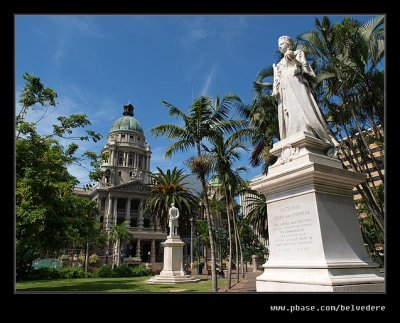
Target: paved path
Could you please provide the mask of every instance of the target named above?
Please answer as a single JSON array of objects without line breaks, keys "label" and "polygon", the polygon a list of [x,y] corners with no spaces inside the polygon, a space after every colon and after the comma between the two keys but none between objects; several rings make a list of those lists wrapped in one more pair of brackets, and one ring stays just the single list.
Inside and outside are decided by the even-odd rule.
[{"label": "paved path", "polygon": [[[236,279],[232,279],[232,288],[228,290],[229,289],[222,289],[218,292],[240,292],[251,293],[256,292],[256,277],[261,275],[263,273],[260,271],[256,272],[246,272],[245,274],[245,278],[240,277],[239,283],[236,283]],[[232,278],[236,276],[234,272],[232,274]]]}]

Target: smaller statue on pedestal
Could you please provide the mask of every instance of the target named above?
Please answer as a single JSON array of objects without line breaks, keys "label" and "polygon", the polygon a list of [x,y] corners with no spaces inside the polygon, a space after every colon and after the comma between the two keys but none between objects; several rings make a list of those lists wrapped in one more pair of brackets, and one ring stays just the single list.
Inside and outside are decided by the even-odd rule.
[{"label": "smaller statue on pedestal", "polygon": [[169,213],[168,211],[169,217],[169,223],[170,231],[169,236],[176,235],[178,235],[178,231],[179,223],[178,219],[179,217],[179,210],[174,205],[174,203],[171,203],[171,207],[169,209]]}]

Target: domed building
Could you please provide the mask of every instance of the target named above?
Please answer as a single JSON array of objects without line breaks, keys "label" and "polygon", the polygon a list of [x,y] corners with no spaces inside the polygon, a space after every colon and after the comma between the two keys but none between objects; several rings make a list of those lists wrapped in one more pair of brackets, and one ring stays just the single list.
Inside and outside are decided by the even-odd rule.
[{"label": "domed building", "polygon": [[[152,262],[153,267],[157,267],[156,263],[162,265],[163,257],[161,244],[168,236],[157,226],[155,231],[152,216],[143,212],[141,207],[143,202],[149,194],[149,189],[144,185],[149,183],[151,151],[149,145],[146,141],[142,127],[134,115],[134,107],[129,103],[123,107],[123,116],[114,122],[108,134],[107,142],[102,150],[102,154],[106,153],[108,160],[100,166],[104,173],[103,178],[93,190],[77,193],[81,195],[85,195],[98,203],[100,212],[98,220],[103,223],[104,230],[108,233],[112,225],[128,221],[128,229],[130,236],[127,241],[122,244],[121,249],[122,263],[132,264]],[[107,263],[118,260],[114,246],[109,245],[104,252],[102,259]]]}]

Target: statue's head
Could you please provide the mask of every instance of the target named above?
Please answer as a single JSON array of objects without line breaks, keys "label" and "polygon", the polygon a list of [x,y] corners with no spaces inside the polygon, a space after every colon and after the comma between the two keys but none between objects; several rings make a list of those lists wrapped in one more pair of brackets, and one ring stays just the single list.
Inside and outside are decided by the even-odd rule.
[{"label": "statue's head", "polygon": [[171,207],[175,206],[174,205],[174,203],[171,203]]},{"label": "statue's head", "polygon": [[293,44],[293,41],[291,37],[287,36],[281,36],[280,38],[279,36],[278,43],[278,44],[282,42],[285,42],[291,45]]}]

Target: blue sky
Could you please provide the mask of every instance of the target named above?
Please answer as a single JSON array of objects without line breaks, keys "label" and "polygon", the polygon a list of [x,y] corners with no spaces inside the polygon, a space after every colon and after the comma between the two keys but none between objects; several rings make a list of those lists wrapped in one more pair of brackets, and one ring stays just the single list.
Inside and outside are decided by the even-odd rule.
[{"label": "blue sky", "polygon": [[[192,100],[201,95],[214,96],[230,93],[238,94],[244,103],[250,103],[252,99],[252,84],[258,71],[275,61],[278,36],[285,35],[295,37],[300,33],[313,30],[316,15],[303,16],[199,15],[135,15],[17,15],[15,19],[16,38],[15,42],[16,64],[15,68],[16,100],[24,83],[22,76],[24,72],[36,74],[45,85],[54,89],[58,94],[58,108],[39,123],[40,132],[49,132],[58,115],[68,115],[74,113],[86,113],[92,124],[92,129],[103,134],[103,138],[99,143],[86,142],[80,143],[80,153],[86,150],[100,152],[107,139],[107,134],[115,120],[122,116],[122,106],[130,101],[135,107],[134,113],[144,130],[146,138],[152,149],[151,170],[154,171],[157,166],[163,169],[176,167],[185,168],[184,161],[196,152],[180,153],[167,160],[163,159],[165,148],[173,142],[165,138],[154,138],[149,130],[158,124],[178,122],[168,115],[168,109],[162,106],[161,99],[173,104],[187,112]],[[87,170],[73,165],[69,170],[84,184],[88,182]],[[249,172],[243,176],[249,179],[260,173],[260,169],[249,167]],[[249,165],[248,154],[243,154],[238,166]],[[364,22],[373,16],[351,16]],[[29,117],[36,121],[42,114],[32,112]],[[333,22],[341,21],[343,16],[329,16]]]}]

